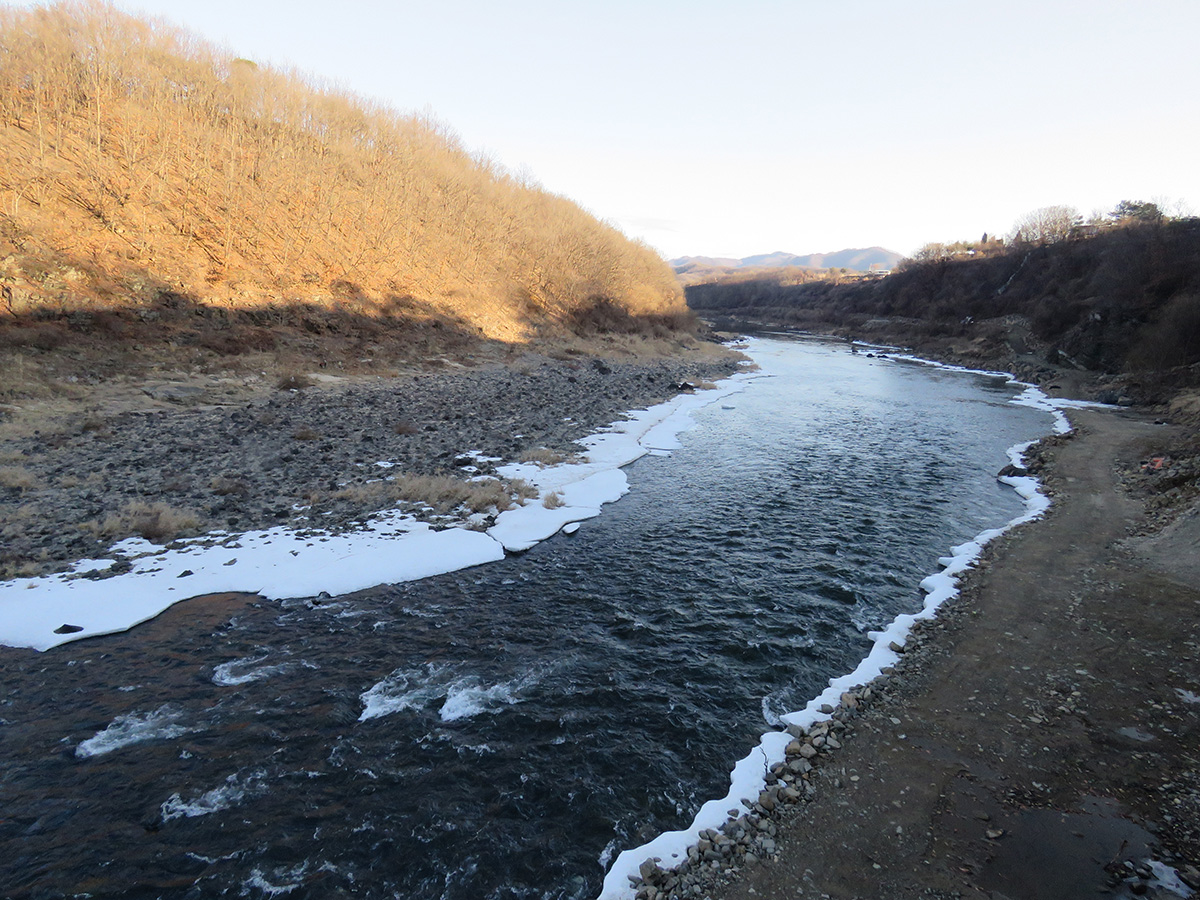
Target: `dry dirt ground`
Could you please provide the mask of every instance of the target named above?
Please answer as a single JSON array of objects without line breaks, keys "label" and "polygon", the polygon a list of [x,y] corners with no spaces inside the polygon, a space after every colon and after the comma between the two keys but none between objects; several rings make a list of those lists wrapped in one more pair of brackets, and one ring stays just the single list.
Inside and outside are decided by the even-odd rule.
[{"label": "dry dirt ground", "polygon": [[706,894],[724,900],[801,897],[858,898],[977,898],[1043,900],[1141,895],[1171,897],[1153,878],[1148,859],[1168,863],[1200,889],[1200,625],[1200,511],[1185,511],[1167,528],[1149,534],[1145,500],[1123,488],[1130,470],[1163,442],[1168,427],[1126,410],[1071,412],[1078,433],[1044,451],[1054,505],[1044,521],[1013,531],[991,547],[986,563],[969,575],[965,588],[904,659],[881,699],[848,718],[843,747],[815,772],[817,793],[781,824],[777,854]]}]

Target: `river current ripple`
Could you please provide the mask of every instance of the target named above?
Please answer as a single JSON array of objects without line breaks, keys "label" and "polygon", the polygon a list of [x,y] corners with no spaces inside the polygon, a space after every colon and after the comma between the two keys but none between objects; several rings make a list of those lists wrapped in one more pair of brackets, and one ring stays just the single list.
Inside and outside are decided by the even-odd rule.
[{"label": "river current ripple", "polygon": [[1020,498],[994,479],[1009,446],[1049,431],[1047,414],[1006,402],[1016,393],[1003,380],[851,355],[844,345],[768,340],[760,344],[765,377],[697,414],[698,425],[671,456],[648,456],[629,469],[632,492],[571,536],[560,535],[517,557],[444,576],[339,597],[219,606],[183,603],[148,626],[39,653],[5,650],[0,657],[0,895],[20,897],[213,897],[590,898],[598,894],[606,863],[626,848],[687,824],[704,800],[725,794],[730,769],[785,712],[801,708],[835,676],[851,670],[870,647],[866,632],[920,606],[918,584],[950,547],[1020,514]]}]

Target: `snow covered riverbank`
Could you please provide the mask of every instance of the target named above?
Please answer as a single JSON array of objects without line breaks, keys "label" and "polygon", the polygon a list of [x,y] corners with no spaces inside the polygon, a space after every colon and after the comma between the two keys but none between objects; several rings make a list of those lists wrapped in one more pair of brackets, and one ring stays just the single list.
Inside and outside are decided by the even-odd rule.
[{"label": "snow covered riverbank", "polygon": [[44,650],[65,642],[127,629],[190,597],[225,591],[244,591],[275,599],[345,593],[381,584],[413,580],[503,558],[506,551],[522,551],[573,523],[598,515],[602,506],[619,498],[629,488],[621,468],[648,452],[664,452],[676,446],[676,434],[692,425],[689,413],[742,389],[747,375],[741,373],[712,389],[679,394],[665,402],[631,414],[581,442],[588,450],[585,461],[544,467],[531,463],[506,465],[497,471],[503,477],[524,479],[539,490],[538,498],[500,514],[486,533],[459,526],[440,530],[403,513],[384,513],[359,530],[325,534],[280,527],[237,534],[213,533],[165,548],[140,538],[125,539],[111,548],[132,563],[126,573],[102,575],[113,566],[113,559],[83,560],[66,573],[0,582],[0,644]]}]

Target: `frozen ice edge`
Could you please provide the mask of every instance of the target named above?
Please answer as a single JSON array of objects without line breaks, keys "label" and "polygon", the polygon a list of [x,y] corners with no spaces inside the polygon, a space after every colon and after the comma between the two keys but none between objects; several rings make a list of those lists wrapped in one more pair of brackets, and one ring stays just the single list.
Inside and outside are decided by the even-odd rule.
[{"label": "frozen ice edge", "polygon": [[[363,530],[339,534],[302,533],[283,527],[237,534],[214,532],[165,549],[140,538],[125,539],[109,548],[132,559],[129,572],[98,580],[79,576],[109,567],[111,560],[81,560],[65,573],[0,582],[0,644],[43,651],[67,642],[122,631],[153,618],[180,600],[207,594],[236,591],[254,593],[273,600],[346,593],[382,584],[415,580],[501,559],[507,552],[523,551],[567,526],[599,515],[602,506],[628,493],[628,482],[622,467],[649,453],[662,453],[679,447],[678,434],[694,425],[690,413],[739,391],[757,374],[742,372],[720,382],[715,389],[680,394],[659,405],[634,412],[581,442],[588,448],[586,461],[542,468],[531,463],[500,467],[501,476],[523,478],[539,489],[539,498],[498,515],[495,525],[485,533],[458,527],[439,530],[398,512],[380,514]],[[550,510],[539,501],[555,493],[563,504]],[[62,635],[54,631],[66,624],[78,629]]]},{"label": "frozen ice edge", "polygon": [[[1024,501],[1024,512],[1000,527],[985,530],[969,541],[951,548],[951,556],[938,559],[943,569],[922,579],[919,587],[926,593],[921,612],[897,616],[885,629],[867,633],[873,642],[870,652],[851,673],[831,679],[828,687],[803,708],[780,716],[784,724],[807,728],[832,716],[821,712],[821,707],[837,708],[842,694],[870,682],[899,660],[899,654],[889,648],[892,643],[904,647],[917,620],[935,618],[941,605],[958,594],[959,576],[974,565],[986,544],[1014,527],[1041,518],[1050,507],[1050,499],[1040,491],[1040,483],[1034,476],[999,476],[1000,481],[1012,487]],[[646,860],[655,859],[667,870],[687,860],[687,848],[698,843],[702,830],[719,828],[746,811],[766,786],[765,777],[773,765],[786,761],[785,749],[793,738],[786,730],[766,732],[749,754],[736,763],[730,775],[730,789],[724,797],[705,802],[687,828],[663,833],[647,843],[621,852],[607,873],[598,900],[629,900],[635,896],[634,878],[640,879],[639,866]],[[1074,408],[1116,408],[1098,402],[1052,399],[1033,384],[1018,380],[1013,373],[967,368],[901,353],[887,352],[885,359],[917,364],[954,372],[1006,379],[1006,384],[1022,390],[1008,402],[1039,409],[1053,416],[1053,433],[1067,434],[1073,429],[1063,410]],[[1024,468],[1024,453],[1038,441],[1029,441],[1012,446],[1006,451],[1013,465]],[[749,355],[754,356],[754,340],[750,341]]]}]

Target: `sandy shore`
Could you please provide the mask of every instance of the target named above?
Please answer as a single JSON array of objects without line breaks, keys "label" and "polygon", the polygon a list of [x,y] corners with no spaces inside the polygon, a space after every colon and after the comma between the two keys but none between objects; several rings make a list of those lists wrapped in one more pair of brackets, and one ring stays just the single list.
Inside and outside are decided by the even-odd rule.
[{"label": "sandy shore", "polygon": [[836,752],[816,756],[819,765],[806,777],[816,789],[811,801],[779,806],[773,857],[720,877],[720,884],[697,896],[741,900],[760,897],[901,898],[915,897],[1076,898],[1103,896],[1172,896],[1153,876],[1163,862],[1200,888],[1200,578],[1200,517],[1194,509],[1163,530],[1147,534],[1145,502],[1123,488],[1123,476],[1163,440],[1163,427],[1131,412],[1073,411],[1076,433],[1045,448],[1043,474],[1055,503],[1045,520],[1018,529],[988,547],[984,563],[968,576],[961,597],[947,606],[862,709],[844,711]]}]

